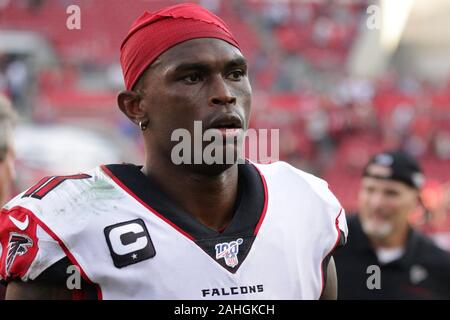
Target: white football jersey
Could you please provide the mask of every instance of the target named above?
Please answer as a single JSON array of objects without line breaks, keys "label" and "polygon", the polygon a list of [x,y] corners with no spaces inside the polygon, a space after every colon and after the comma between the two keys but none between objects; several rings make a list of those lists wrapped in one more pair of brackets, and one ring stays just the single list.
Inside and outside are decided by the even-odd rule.
[{"label": "white football jersey", "polygon": [[115,299],[319,299],[324,286],[324,264],[336,248],[345,243],[347,235],[345,212],[324,181],[282,162],[266,165],[247,163],[239,166],[238,198],[235,205],[235,213],[229,225],[221,232],[206,227],[171,201],[152,180],[144,175],[138,166],[127,164],[102,166],[84,174],[69,176],[44,178],[38,184],[11,200],[4,208],[0,216],[0,276],[5,281],[19,280],[24,281],[37,279],[58,261],[65,258],[78,267],[84,279],[96,286],[98,298]]}]

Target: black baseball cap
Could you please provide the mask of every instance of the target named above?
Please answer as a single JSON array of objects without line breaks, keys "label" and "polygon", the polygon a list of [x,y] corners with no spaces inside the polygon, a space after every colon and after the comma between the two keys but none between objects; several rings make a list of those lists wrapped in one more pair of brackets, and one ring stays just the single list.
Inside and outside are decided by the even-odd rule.
[{"label": "black baseball cap", "polygon": [[365,167],[363,172],[363,176],[372,177],[380,179],[394,180],[402,182],[415,189],[419,189],[423,186],[425,179],[423,172],[417,160],[405,152],[398,150],[394,150],[392,151],[388,151],[377,154],[373,157]]}]

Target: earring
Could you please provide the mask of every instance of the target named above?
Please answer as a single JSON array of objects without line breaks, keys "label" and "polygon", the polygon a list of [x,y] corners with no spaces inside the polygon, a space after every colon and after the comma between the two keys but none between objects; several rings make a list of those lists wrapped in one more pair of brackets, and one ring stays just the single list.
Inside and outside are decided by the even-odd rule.
[{"label": "earring", "polygon": [[148,121],[139,121],[139,126],[142,131],[145,131],[146,130],[148,125]]}]

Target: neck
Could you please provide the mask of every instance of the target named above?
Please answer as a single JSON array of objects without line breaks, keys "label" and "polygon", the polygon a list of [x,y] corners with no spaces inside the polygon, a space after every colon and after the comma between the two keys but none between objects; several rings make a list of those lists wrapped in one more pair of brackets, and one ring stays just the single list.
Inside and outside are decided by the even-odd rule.
[{"label": "neck", "polygon": [[167,161],[154,161],[157,159],[148,159],[142,170],[144,174],[151,177],[171,199],[200,222],[211,229],[219,230],[226,226],[232,218],[234,205],[237,196],[238,182],[238,166],[234,165],[220,173],[215,175],[209,175],[193,172],[189,167],[167,164]]}]

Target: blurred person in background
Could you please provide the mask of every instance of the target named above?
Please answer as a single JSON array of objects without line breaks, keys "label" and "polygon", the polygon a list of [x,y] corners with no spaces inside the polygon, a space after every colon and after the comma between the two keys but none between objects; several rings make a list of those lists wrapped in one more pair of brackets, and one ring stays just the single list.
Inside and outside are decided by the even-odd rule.
[{"label": "blurred person in background", "polygon": [[420,190],[424,182],[422,170],[416,160],[402,151],[390,151],[375,155],[365,167],[359,193],[359,213],[348,218],[348,225],[350,237],[346,248],[337,252],[335,256],[339,287],[338,299],[450,299],[450,253],[441,249],[430,239],[412,227],[409,222],[409,214],[421,205]]},{"label": "blurred person in background", "polygon": [[17,116],[9,100],[4,96],[0,94],[0,204],[2,205],[6,202],[9,192],[11,183],[15,176],[14,163],[14,150],[12,142],[12,130]]},{"label": "blurred person in background", "polygon": [[[9,100],[4,96],[0,94],[0,205],[3,206],[8,199],[10,191],[10,186],[15,176],[14,163],[14,149],[12,143],[12,130],[17,116]],[[5,290],[4,286],[0,284],[0,300],[4,299]],[[1,251],[4,248],[0,248]]]}]

